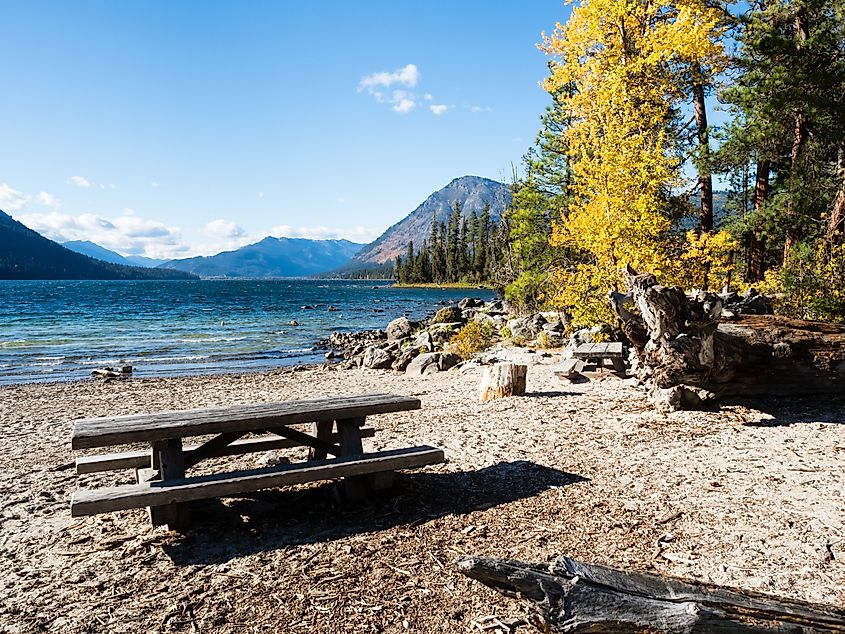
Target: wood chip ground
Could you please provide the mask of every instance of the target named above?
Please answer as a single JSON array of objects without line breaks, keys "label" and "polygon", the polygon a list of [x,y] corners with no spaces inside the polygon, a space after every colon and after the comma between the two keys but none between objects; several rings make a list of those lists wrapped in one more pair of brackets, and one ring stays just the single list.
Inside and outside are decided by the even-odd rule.
[{"label": "wood chip ground", "polygon": [[[845,398],[796,399],[726,405],[720,411],[661,414],[650,411],[639,388],[615,377],[568,385],[554,375],[561,358],[540,359],[528,370],[528,395],[481,404],[476,393],[482,369],[412,378],[383,371],[310,370],[212,377],[14,386],[0,389],[3,467],[0,482],[0,632],[493,632],[537,632],[528,605],[502,596],[457,573],[452,562],[462,554],[487,555],[531,561],[550,561],[563,553],[585,561],[681,576],[822,603],[845,604]],[[448,463],[397,476],[395,491],[354,509],[341,505],[334,485],[302,486],[197,506],[194,529],[185,536],[150,527],[143,510],[126,511],[79,519],[70,518],[69,499],[78,482],[108,485],[133,482],[131,472],[75,476],[70,445],[71,421],[76,418],[360,393],[384,391],[422,398],[423,410],[375,417],[369,422],[379,430],[366,446],[381,450],[423,443],[445,448]],[[258,456],[235,459],[232,466],[255,467]]]}]

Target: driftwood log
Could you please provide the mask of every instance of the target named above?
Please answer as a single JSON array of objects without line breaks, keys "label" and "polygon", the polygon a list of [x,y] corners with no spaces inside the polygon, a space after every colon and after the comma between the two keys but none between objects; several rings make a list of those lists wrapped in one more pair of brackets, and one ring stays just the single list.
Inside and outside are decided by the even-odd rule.
[{"label": "driftwood log", "polygon": [[479,397],[481,401],[485,402],[490,400],[512,396],[524,395],[526,390],[527,366],[512,363],[502,362],[485,369],[479,388]]},{"label": "driftwood log", "polygon": [[[694,399],[707,393],[717,396],[743,395],[748,396],[841,393],[845,390],[845,325],[799,320],[770,315],[732,316],[729,321],[722,316],[723,301],[718,295],[700,292],[690,298],[680,288],[661,286],[652,274],[640,274],[630,268],[626,270],[627,294],[612,292],[608,297],[637,353],[639,363],[638,378],[658,390],[686,386]],[[625,307],[631,303],[636,307],[636,312]]]},{"label": "driftwood log", "polygon": [[556,632],[665,632],[675,634],[714,632],[771,633],[818,633],[845,632],[845,610],[779,598],[756,593],[740,592],[678,579],[587,564],[563,556],[551,564],[531,564],[494,558],[465,557],[458,560],[457,567],[462,573],[508,595],[527,599],[534,602],[549,629]]}]

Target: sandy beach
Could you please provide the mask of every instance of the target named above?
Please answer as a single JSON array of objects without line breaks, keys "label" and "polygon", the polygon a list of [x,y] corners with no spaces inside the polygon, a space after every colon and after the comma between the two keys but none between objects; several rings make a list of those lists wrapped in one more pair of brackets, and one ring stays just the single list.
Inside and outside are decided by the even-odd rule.
[{"label": "sandy beach", "polygon": [[[0,632],[403,632],[536,631],[528,603],[507,598],[457,573],[453,561],[465,553],[544,562],[564,554],[584,561],[661,573],[816,602],[845,604],[845,401],[841,398],[795,399],[724,405],[719,411],[660,414],[650,409],[640,388],[610,375],[570,386],[553,375],[558,356],[536,356],[528,374],[528,395],[481,404],[475,395],[482,368],[412,377],[390,371],[318,369],[224,376],[22,385],[0,388],[4,470],[0,476]],[[150,526],[142,509],[71,519],[68,499],[80,482],[107,485],[132,482],[132,472],[76,476],[69,437],[74,418],[384,391],[422,398],[423,410],[370,418],[378,433],[364,445],[377,450],[427,443],[445,449],[447,463],[398,475],[394,491],[352,508],[339,503],[332,483],[261,492],[246,498],[196,504],[194,526],[185,536]],[[241,465],[254,465],[258,455],[240,459]]]}]

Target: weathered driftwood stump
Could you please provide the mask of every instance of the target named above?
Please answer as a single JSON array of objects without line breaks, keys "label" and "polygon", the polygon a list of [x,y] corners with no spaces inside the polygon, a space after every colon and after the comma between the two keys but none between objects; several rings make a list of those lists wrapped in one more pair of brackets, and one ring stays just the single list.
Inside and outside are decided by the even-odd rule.
[{"label": "weathered driftwood stump", "polygon": [[482,402],[505,397],[524,395],[526,390],[527,366],[510,363],[498,363],[485,369],[483,377],[479,387],[479,396]]},{"label": "weathered driftwood stump", "polygon": [[[741,395],[749,396],[842,393],[845,388],[845,325],[798,320],[768,315],[734,317],[731,321],[721,320],[722,300],[715,294],[701,293],[689,298],[680,288],[661,286],[652,274],[638,274],[629,267],[626,273],[628,294],[610,293],[609,300],[622,321],[623,329],[635,348],[639,361],[638,377],[656,390],[674,390],[674,398],[696,402],[699,397]],[[636,312],[626,309],[630,302],[637,308]]]},{"label": "weathered driftwood stump", "polygon": [[550,564],[532,564],[495,558],[465,557],[457,561],[458,569],[466,575],[508,595],[533,601],[551,630],[559,632],[667,632],[675,634],[717,632],[770,633],[800,633],[845,632],[845,610],[829,606],[821,606],[755,593],[735,591],[678,579],[587,564],[563,557]]}]

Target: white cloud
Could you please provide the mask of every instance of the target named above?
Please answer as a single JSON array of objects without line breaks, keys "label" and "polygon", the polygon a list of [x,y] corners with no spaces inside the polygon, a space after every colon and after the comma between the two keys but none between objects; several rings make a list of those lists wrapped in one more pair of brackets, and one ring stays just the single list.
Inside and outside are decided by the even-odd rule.
[{"label": "white cloud", "polygon": [[30,199],[30,197],[19,191],[13,189],[7,184],[0,184],[0,210],[7,212],[17,211],[26,206]]},{"label": "white cloud", "polygon": [[428,107],[434,115],[441,115],[448,111],[452,106],[444,104],[433,104]]},{"label": "white cloud", "polygon": [[257,197],[260,200],[264,198],[264,192],[258,192]]},{"label": "white cloud", "polygon": [[87,188],[91,187],[91,183],[88,180],[81,176],[70,176],[67,182],[70,184],[83,188]]},{"label": "white cloud", "polygon": [[491,112],[492,108],[489,106],[481,106],[475,105],[470,107],[470,111],[473,113],[487,112]]},{"label": "white cloud", "polygon": [[204,233],[212,238],[229,239],[245,237],[247,232],[235,222],[222,219],[218,219],[210,222],[205,225]]},{"label": "white cloud", "polygon": [[427,101],[431,101],[433,100],[433,96],[429,93],[426,93],[423,98]]},{"label": "white cloud", "polygon": [[412,110],[416,106],[416,102],[412,99],[407,97],[401,97],[393,102],[394,104],[392,107],[393,110],[401,114],[406,114]]},{"label": "white cloud", "polygon": [[54,209],[58,209],[61,205],[59,200],[54,196],[48,192],[42,191],[37,196],[39,202],[46,206],[50,207]]},{"label": "white cloud", "polygon": [[49,238],[61,242],[71,240],[89,240],[104,247],[125,255],[145,255],[149,257],[165,259],[188,256],[191,250],[183,241],[180,228],[170,227],[158,221],[140,218],[130,210],[125,210],[119,217],[107,218],[93,214],[82,214],[75,216],[58,212],[21,214],[15,217],[19,221]]},{"label": "white cloud", "polygon": [[413,64],[409,64],[404,67],[393,72],[389,72],[381,71],[362,77],[358,86],[358,91],[360,92],[366,89],[372,94],[377,86],[389,87],[395,84],[399,84],[414,88],[419,80],[420,75],[417,66]]},{"label": "white cloud", "polygon": [[[415,64],[409,64],[404,67],[393,72],[379,72],[363,77],[360,81],[357,89],[359,93],[365,90],[379,103],[385,103],[390,104],[392,110],[401,114],[406,114],[416,107],[417,97],[413,92],[401,89],[394,89],[388,93],[378,88],[389,88],[396,85],[412,88],[419,82],[420,74]],[[424,98],[430,98],[429,94]]]},{"label": "white cloud", "polygon": [[149,185],[153,188],[158,188],[160,187],[160,183],[157,181],[152,181]]},{"label": "white cloud", "polygon": [[346,229],[330,228],[321,226],[313,227],[294,227],[286,225],[274,226],[270,231],[270,235],[277,237],[284,237],[318,239],[346,239],[353,242],[364,243],[368,243],[372,241],[381,234],[380,230],[358,226]]}]

